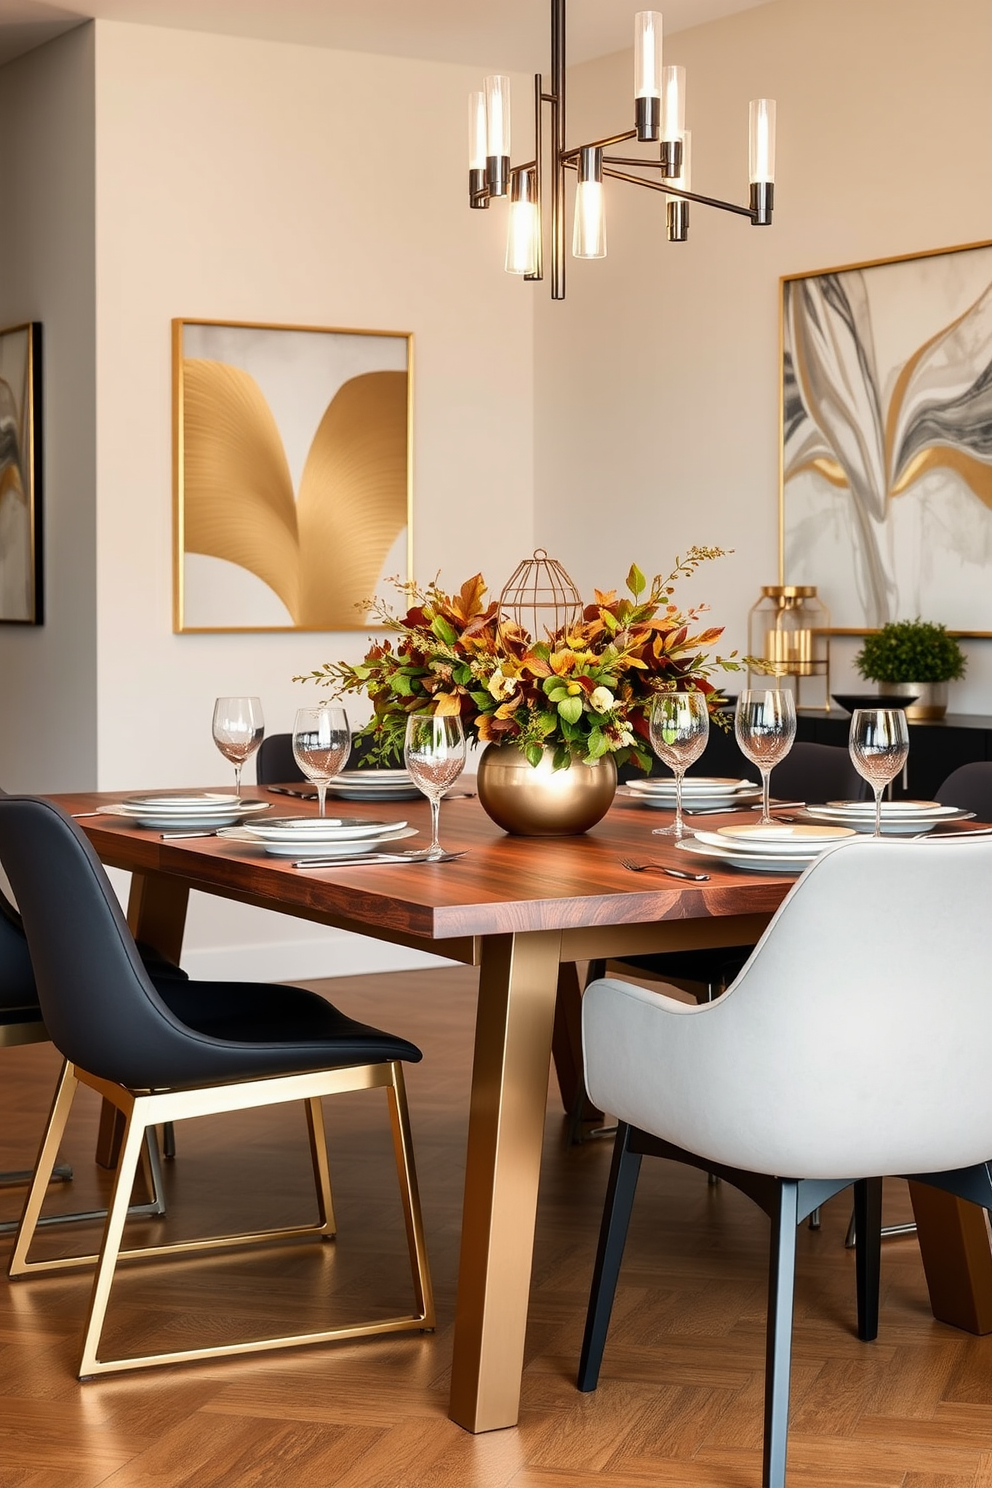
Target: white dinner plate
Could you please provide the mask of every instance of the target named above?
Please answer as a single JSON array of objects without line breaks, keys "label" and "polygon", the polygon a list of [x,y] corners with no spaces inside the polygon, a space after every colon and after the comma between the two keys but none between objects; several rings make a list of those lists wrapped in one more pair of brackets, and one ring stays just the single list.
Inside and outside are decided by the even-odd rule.
[{"label": "white dinner plate", "polygon": [[[729,814],[761,801],[761,787],[753,787],[730,794],[710,796],[700,794],[683,797],[683,810],[721,810]],[[675,795],[652,793],[642,791],[631,791],[628,799],[633,799],[640,805],[653,809],[675,812]]]},{"label": "white dinner plate", "polygon": [[[897,818],[917,815],[938,818],[952,814],[959,809],[952,806],[943,806],[935,801],[898,800],[881,802],[881,815]],[[819,811],[828,810],[834,814],[856,815],[870,815],[874,818],[875,810],[874,800],[868,801],[829,801],[812,809]]]},{"label": "white dinner plate", "polygon": [[140,794],[126,797],[121,804],[133,808],[163,810],[164,811],[236,806],[242,804],[242,799],[238,795],[206,791],[188,791],[176,790],[152,794]]},{"label": "white dinner plate", "polygon": [[413,784],[408,770],[402,768],[390,769],[366,769],[346,770],[331,779],[330,783],[335,786],[347,785],[362,788],[381,788],[385,786],[394,787],[398,785]]},{"label": "white dinner plate", "polygon": [[[740,791],[755,789],[754,783],[746,780],[715,777],[687,777],[683,781],[683,800],[690,795],[731,796]],[[674,777],[648,777],[627,782],[631,789],[642,791],[646,794],[669,794],[673,799],[676,792],[676,782]]]},{"label": "white dinner plate", "polygon": [[719,837],[741,845],[763,850],[790,845],[797,847],[820,848],[831,845],[835,842],[856,835],[854,827],[828,824],[794,824],[783,822],[774,822],[769,824],[753,823],[720,827],[716,830]]},{"label": "white dinner plate", "polygon": [[353,782],[346,782],[340,776],[328,784],[328,795],[344,800],[373,802],[422,799],[422,793],[410,782],[405,783],[401,781],[391,784],[359,785]]},{"label": "white dinner plate", "polygon": [[[784,843],[732,842],[715,831],[697,831],[693,835],[701,844],[739,857],[760,856],[780,857],[784,855],[811,861],[817,857],[826,847],[834,845],[833,842],[803,843],[791,847]],[[851,832],[852,837],[858,834]]]},{"label": "white dinner plate", "polygon": [[341,858],[344,862],[348,857],[369,854],[387,842],[391,843],[417,835],[416,829],[402,825],[399,829],[371,838],[320,840],[308,838],[291,841],[262,841],[253,833],[242,827],[230,827],[217,832],[219,837],[253,847],[275,857],[296,859],[315,858]]},{"label": "white dinner plate", "polygon": [[263,823],[247,825],[244,830],[258,840],[288,843],[319,841],[325,845],[342,841],[362,841],[371,842],[390,835],[407,826],[407,821],[387,820],[375,821],[356,818],[314,817],[274,818]]},{"label": "white dinner plate", "polygon": [[726,865],[753,871],[780,873],[799,873],[816,861],[819,854],[773,856],[764,854],[736,852],[726,844],[711,845],[700,842],[696,839],[682,839],[675,845],[682,851],[712,860],[718,860]]},{"label": "white dinner plate", "polygon": [[268,802],[243,800],[241,805],[188,807],[180,811],[166,811],[158,808],[130,806],[123,803],[104,806],[100,810],[100,814],[122,818],[142,827],[154,829],[195,828],[217,828],[232,825],[251,815],[271,809]]}]

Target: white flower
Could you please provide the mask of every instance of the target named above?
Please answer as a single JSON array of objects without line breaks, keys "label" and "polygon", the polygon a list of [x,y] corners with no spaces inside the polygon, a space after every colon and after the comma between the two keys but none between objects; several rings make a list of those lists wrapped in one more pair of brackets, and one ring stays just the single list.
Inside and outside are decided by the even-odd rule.
[{"label": "white flower", "polygon": [[604,713],[608,711],[614,706],[615,700],[614,696],[609,689],[604,686],[598,686],[591,694],[589,699],[590,707],[598,713]]},{"label": "white flower", "polygon": [[508,678],[503,674],[501,667],[497,666],[487,683],[487,689],[495,701],[499,702],[509,699],[516,690],[516,679]]}]

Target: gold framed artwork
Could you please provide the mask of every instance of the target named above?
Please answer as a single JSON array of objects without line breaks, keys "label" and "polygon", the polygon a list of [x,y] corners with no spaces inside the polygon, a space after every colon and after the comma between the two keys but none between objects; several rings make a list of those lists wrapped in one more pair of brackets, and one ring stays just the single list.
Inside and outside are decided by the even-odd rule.
[{"label": "gold framed artwork", "polygon": [[816,584],[837,632],[865,633],[891,621],[923,616],[964,635],[992,635],[992,243],[981,243],[782,278],[781,375],[780,579],[790,585]]},{"label": "gold framed artwork", "polygon": [[43,624],[42,469],[42,398],[41,323],[33,322],[0,331],[0,619],[2,623],[37,625]]},{"label": "gold framed artwork", "polygon": [[174,630],[179,631],[340,631],[368,628],[359,606],[391,576],[411,577],[411,494],[412,334],[181,319],[173,322],[174,414]]}]

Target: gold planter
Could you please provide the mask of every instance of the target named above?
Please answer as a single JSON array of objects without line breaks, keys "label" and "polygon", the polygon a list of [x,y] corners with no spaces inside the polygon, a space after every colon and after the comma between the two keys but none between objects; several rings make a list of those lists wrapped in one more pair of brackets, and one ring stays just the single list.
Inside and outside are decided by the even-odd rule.
[{"label": "gold planter", "polygon": [[880,682],[879,687],[880,698],[884,707],[884,697],[901,696],[913,696],[917,700],[905,709],[908,721],[943,719],[947,708],[948,682],[892,683]]},{"label": "gold planter", "polygon": [[594,765],[573,761],[570,767],[556,772],[552,768],[552,751],[547,750],[538,766],[534,768],[514,743],[487,745],[480,759],[477,782],[480,803],[492,820],[510,834],[546,837],[573,835],[586,831],[602,818],[613,801],[617,784],[616,762],[609,754]]}]

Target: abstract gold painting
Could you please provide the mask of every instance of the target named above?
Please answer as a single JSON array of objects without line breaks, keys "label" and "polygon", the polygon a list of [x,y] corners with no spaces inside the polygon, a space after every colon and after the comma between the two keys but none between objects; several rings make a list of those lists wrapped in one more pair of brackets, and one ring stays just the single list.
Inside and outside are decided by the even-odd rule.
[{"label": "abstract gold painting", "polygon": [[41,324],[36,322],[0,331],[0,622],[40,626],[43,620],[41,503],[42,487],[41,399]]},{"label": "abstract gold painting", "polygon": [[368,628],[360,606],[390,576],[410,577],[411,338],[410,334],[179,320],[173,322],[175,467],[175,630],[180,631],[347,630]]},{"label": "abstract gold painting", "polygon": [[785,278],[782,283],[782,583],[816,584],[837,628],[860,632],[919,615],[966,634],[992,633],[992,244],[988,243]]}]

